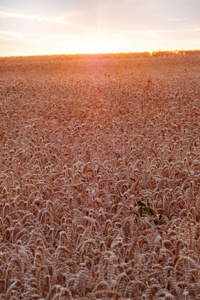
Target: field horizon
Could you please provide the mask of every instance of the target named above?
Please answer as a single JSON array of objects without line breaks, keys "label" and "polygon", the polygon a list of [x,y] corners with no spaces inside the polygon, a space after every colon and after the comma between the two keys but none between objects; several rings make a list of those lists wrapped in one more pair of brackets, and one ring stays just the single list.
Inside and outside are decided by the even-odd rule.
[{"label": "field horizon", "polygon": [[14,58],[33,57],[31,58],[38,57],[52,57],[61,56],[72,57],[83,56],[81,57],[88,56],[115,56],[124,55],[143,56],[160,56],[167,55],[165,56],[171,55],[175,55],[173,54],[179,55],[192,54],[192,55],[196,54],[200,54],[200,49],[191,49],[183,50],[185,49],[180,50],[176,49],[174,50],[159,50],[145,51],[141,51],[119,52],[91,53],[74,53],[50,54],[24,55],[14,55],[4,56],[0,56],[0,60],[2,58]]}]

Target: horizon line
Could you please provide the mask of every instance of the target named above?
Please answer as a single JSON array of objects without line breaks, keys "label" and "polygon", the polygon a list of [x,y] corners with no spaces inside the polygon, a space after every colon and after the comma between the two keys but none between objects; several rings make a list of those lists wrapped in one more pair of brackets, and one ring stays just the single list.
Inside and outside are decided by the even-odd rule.
[{"label": "horizon line", "polygon": [[132,54],[148,54],[151,56],[152,54],[161,53],[177,54],[185,52],[200,52],[200,49],[180,49],[170,50],[168,49],[164,50],[156,49],[158,50],[146,51],[131,51],[113,52],[90,52],[86,53],[82,52],[72,53],[61,53],[43,54],[39,54],[21,55],[8,55],[0,56],[0,58],[15,58],[20,57],[18,58],[25,57],[33,57],[60,56],[74,56],[78,55],[82,56],[87,55],[106,55]]}]

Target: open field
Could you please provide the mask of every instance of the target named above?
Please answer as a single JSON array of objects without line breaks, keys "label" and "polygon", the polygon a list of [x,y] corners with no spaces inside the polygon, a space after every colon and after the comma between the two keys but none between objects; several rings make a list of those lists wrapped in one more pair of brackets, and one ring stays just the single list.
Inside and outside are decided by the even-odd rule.
[{"label": "open field", "polygon": [[66,56],[0,58],[0,267],[0,299],[31,299],[136,299],[200,299],[200,54],[196,52],[179,55],[156,56],[127,54],[116,55]]}]

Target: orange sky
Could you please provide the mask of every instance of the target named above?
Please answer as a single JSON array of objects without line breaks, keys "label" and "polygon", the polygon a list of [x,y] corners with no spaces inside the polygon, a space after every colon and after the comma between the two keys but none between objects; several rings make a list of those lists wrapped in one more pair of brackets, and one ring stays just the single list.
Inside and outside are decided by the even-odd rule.
[{"label": "orange sky", "polygon": [[33,0],[1,0],[0,7],[0,56],[31,55],[50,54],[124,52],[156,51],[157,50],[187,50],[200,49],[200,20],[199,16],[200,6],[200,0],[122,0],[84,0],[86,1],[78,0]]}]

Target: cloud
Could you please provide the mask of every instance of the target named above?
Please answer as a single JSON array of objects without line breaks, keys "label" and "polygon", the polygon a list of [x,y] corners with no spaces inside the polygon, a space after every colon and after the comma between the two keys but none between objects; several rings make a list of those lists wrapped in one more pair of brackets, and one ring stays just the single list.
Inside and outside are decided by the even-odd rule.
[{"label": "cloud", "polygon": [[16,32],[8,31],[1,30],[0,33],[0,40],[5,41],[21,40],[20,39],[22,40],[24,37],[24,33],[15,31]]},{"label": "cloud", "polygon": [[0,9],[2,9],[1,18],[14,18],[28,20],[38,20],[60,24],[68,26],[72,25],[89,28],[100,27],[104,29],[112,30],[117,32],[118,30],[131,28],[135,30],[145,30],[147,27],[152,30],[159,28],[166,30],[172,29],[175,27],[182,27],[187,25],[195,20],[199,19],[200,4],[199,0],[143,0],[87,0],[81,1],[83,0],[36,0],[32,1],[22,0],[3,0]]},{"label": "cloud", "polygon": [[26,34],[36,34],[39,36],[42,34],[65,34],[69,33],[72,29],[73,25],[71,21],[64,15],[53,17],[47,15],[37,14],[39,15],[33,14],[29,15],[27,14],[11,12],[4,12],[0,11],[0,24],[1,30],[13,32],[22,32]]},{"label": "cloud", "polygon": [[66,20],[67,19],[63,16],[53,17],[49,17],[45,15],[31,15],[19,13],[7,12],[1,12],[0,10],[0,18],[5,19],[15,19],[28,20],[28,21],[32,20],[41,22],[44,21],[56,23],[69,26],[72,26],[72,23]]}]

